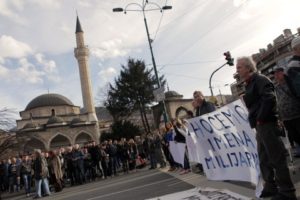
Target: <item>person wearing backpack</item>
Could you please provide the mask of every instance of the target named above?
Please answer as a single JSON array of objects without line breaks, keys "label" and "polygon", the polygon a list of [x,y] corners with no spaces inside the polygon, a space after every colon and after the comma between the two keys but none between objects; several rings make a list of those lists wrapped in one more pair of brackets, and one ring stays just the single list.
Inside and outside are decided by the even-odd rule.
[{"label": "person wearing backpack", "polygon": [[287,77],[286,78],[289,88],[295,97],[299,99],[297,100],[300,101],[300,36],[294,38],[291,43],[291,46],[293,50],[293,56],[289,61],[288,65],[287,66],[286,73]]},{"label": "person wearing backpack", "polygon": [[[284,72],[284,68],[282,67],[276,67],[273,71],[275,81],[276,81],[275,89],[277,100],[277,106],[280,119],[283,123],[287,131],[288,137],[289,140],[292,147],[294,147],[294,142],[296,142],[299,146],[300,144],[300,102],[297,98],[297,97],[293,95],[286,82],[286,76]],[[296,157],[300,156],[299,154],[295,154]]]}]

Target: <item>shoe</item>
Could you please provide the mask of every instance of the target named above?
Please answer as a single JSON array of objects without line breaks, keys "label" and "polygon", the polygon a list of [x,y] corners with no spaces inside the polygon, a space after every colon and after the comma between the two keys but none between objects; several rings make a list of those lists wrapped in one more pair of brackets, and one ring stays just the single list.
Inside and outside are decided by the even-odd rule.
[{"label": "shoe", "polygon": [[180,171],[180,175],[183,175],[189,173],[189,171],[187,170],[185,170],[181,172]]},{"label": "shoe", "polygon": [[35,199],[42,198],[40,196],[34,196],[33,199]]},{"label": "shoe", "polygon": [[263,189],[261,193],[260,198],[264,198],[271,197],[277,195],[278,191],[279,190],[270,191]]},{"label": "shoe", "polygon": [[280,193],[278,193],[278,194],[272,197],[271,200],[297,200],[297,197],[295,196],[291,196],[293,197],[286,196]]}]

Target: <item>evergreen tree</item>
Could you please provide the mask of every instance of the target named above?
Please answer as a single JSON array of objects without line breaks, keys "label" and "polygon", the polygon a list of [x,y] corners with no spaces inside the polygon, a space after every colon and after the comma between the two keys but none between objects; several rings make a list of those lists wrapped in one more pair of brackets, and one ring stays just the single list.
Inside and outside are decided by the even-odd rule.
[{"label": "evergreen tree", "polygon": [[[106,108],[108,109],[113,116],[115,120],[119,120],[132,114],[134,111],[139,110],[145,131],[149,133],[150,128],[146,114],[146,107],[154,101],[153,91],[157,86],[157,81],[151,69],[147,69],[144,62],[140,60],[136,60],[129,58],[126,66],[122,65],[122,68],[119,77],[115,81],[115,86],[110,85],[107,100],[105,103]],[[165,83],[163,75],[161,78],[160,76],[161,85],[164,86]]]},{"label": "evergreen tree", "polygon": [[132,122],[124,120],[125,121],[115,121],[112,125],[111,129],[111,133],[106,132],[102,133],[101,137],[101,141],[112,139],[114,140],[116,139],[118,140],[122,138],[130,139],[133,138],[138,135],[141,135],[141,131],[138,126],[134,125]]}]

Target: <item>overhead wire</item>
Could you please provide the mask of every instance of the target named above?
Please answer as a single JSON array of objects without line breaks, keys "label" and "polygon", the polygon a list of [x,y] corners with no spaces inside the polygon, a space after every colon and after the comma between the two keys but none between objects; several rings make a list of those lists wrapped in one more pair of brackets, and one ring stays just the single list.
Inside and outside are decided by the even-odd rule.
[{"label": "overhead wire", "polygon": [[171,59],[170,58],[170,62],[167,64],[166,64],[159,69],[160,70],[161,70],[168,65],[170,65],[174,60],[179,59],[177,58],[181,56],[179,55],[182,55],[190,49],[195,45],[202,39],[210,32],[214,30],[220,23],[233,14],[238,10],[248,1],[250,0],[244,0],[244,2],[242,3],[235,9],[230,13],[227,15],[223,17],[209,29],[203,34],[195,41],[190,45],[189,45],[182,51]]},{"label": "overhead wire", "polygon": [[[195,61],[187,62],[177,63],[167,64],[172,66],[179,65],[190,65],[202,63],[209,63],[220,62],[223,60],[205,60],[201,61]],[[162,66],[161,70],[160,68],[161,71],[166,64],[160,64],[156,66]],[[145,66],[152,66],[152,63],[148,63],[150,64],[145,64]]]},{"label": "overhead wire", "polygon": [[179,63],[174,63],[164,64],[158,65],[156,66],[161,66],[160,70],[159,68],[158,71],[159,71],[163,70],[166,66],[170,66],[174,65],[172,66],[179,65],[189,65],[203,63],[209,63],[220,62],[223,60],[210,60],[206,61],[197,61],[193,62]]},{"label": "overhead wire", "polygon": [[[162,12],[162,15],[161,15],[157,29],[153,38],[152,41],[155,41],[157,34],[160,28],[161,24],[164,14],[164,12]],[[169,0],[166,0],[165,3],[165,5],[167,5],[167,1]]]},{"label": "overhead wire", "polygon": [[202,2],[197,5],[192,7],[192,6],[187,9],[186,10],[185,12],[172,20],[160,27],[160,31],[161,30],[165,28],[169,25],[181,18],[185,15],[189,14],[194,10],[200,6],[203,5]]},{"label": "overhead wire", "polygon": [[[191,79],[204,80],[206,81],[210,79],[196,77],[194,76],[185,75],[181,74],[167,73],[163,73],[167,75],[176,76],[183,77]],[[220,82],[225,83],[226,81],[215,80],[217,81],[215,82]]]}]

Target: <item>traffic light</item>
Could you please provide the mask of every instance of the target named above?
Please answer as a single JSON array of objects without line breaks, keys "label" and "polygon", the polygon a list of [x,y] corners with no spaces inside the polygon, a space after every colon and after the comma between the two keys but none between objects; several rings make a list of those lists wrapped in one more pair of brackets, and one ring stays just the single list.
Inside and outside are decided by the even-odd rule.
[{"label": "traffic light", "polygon": [[230,52],[228,51],[224,53],[225,59],[227,60],[227,64],[230,66],[234,66],[234,58],[232,58]]}]

